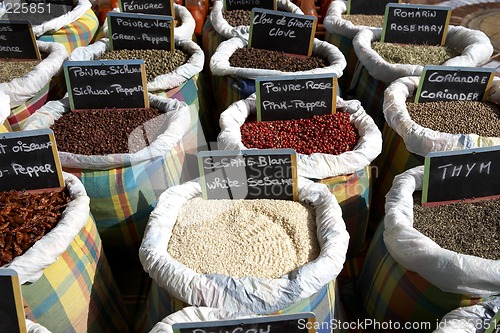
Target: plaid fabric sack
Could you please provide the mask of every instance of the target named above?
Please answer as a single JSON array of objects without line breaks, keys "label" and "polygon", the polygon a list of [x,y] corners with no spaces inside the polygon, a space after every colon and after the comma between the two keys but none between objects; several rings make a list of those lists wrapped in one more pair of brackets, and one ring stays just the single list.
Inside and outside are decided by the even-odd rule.
[{"label": "plaid fabric sack", "polygon": [[102,248],[102,244],[93,219],[89,212],[89,199],[81,182],[71,174],[63,173],[64,181],[72,200],[66,208],[62,217],[55,228],[44,236],[22,255],[3,267],[13,269],[18,273],[27,319],[38,323],[52,332],[129,332],[125,320],[126,314],[117,288]]},{"label": "plaid fabric sack", "polygon": [[[121,257],[138,262],[137,253],[148,218],[155,205],[160,194],[168,187],[182,182],[184,155],[182,138],[190,129],[190,117],[188,107],[184,102],[150,95],[150,105],[167,114],[165,132],[147,147],[135,153],[129,154],[91,155],[83,155],[64,152],[59,152],[61,163],[64,169],[80,178],[90,198],[90,208],[107,251],[119,253]],[[66,112],[70,112],[68,98],[58,101],[53,101],[48,103],[27,120],[24,129],[48,128]]]},{"label": "plaid fabric sack", "polygon": [[[406,105],[406,100],[415,94],[420,81],[420,77],[412,76],[398,79],[389,85],[384,94],[383,112],[386,122],[383,133],[383,149],[377,164],[379,174],[374,185],[374,191],[373,212],[377,214],[372,216],[372,221],[379,221],[383,214],[385,196],[391,187],[395,176],[413,167],[423,164],[424,157],[430,152],[467,149],[500,145],[500,137],[488,137],[480,136],[474,133],[454,134],[440,132],[421,126],[411,118]],[[500,105],[500,78],[494,78],[491,86],[484,100]]]},{"label": "plaid fabric sack", "polygon": [[[78,46],[87,45],[91,42],[99,26],[98,18],[92,9],[92,3],[88,0],[74,0],[72,8],[62,3],[54,3],[50,6],[44,6],[35,8],[37,12],[35,15],[30,6],[31,18],[27,18],[24,13],[18,13],[22,16],[17,18],[15,13],[8,13],[2,18],[11,20],[22,19],[30,19],[33,23],[32,27],[35,38],[42,41],[59,43],[64,46],[69,54]],[[4,15],[3,14],[0,5],[0,16]]]},{"label": "plaid fabric sack", "polygon": [[98,19],[93,10],[89,8],[79,17],[76,20],[69,22],[60,28],[54,31],[48,30],[38,37],[38,40],[50,42],[55,42],[63,44],[69,54],[78,47],[85,46],[92,42],[96,34],[99,27]]},{"label": "plaid fabric sack", "polygon": [[9,82],[0,83],[0,93],[9,96],[11,110],[8,119],[9,123],[13,130],[20,130],[23,122],[39,108],[49,100],[49,97],[57,97],[65,87],[65,82],[61,80],[62,74],[62,64],[68,58],[68,54],[64,47],[58,43],[36,41],[37,45],[40,51],[47,54],[47,57],[43,60],[29,72],[21,77],[15,78]]},{"label": "plaid fabric sack", "polygon": [[[342,308],[340,301],[337,297],[338,292],[336,289],[337,285],[335,279],[324,286],[318,291],[311,296],[304,299],[286,308],[266,315],[281,314],[291,314],[307,312],[313,312],[316,316],[316,321],[320,326],[315,331],[319,333],[329,333],[333,332],[331,323],[335,320],[341,320]],[[136,331],[142,331],[151,329],[151,332],[157,332],[155,329],[159,332],[167,332],[158,329],[166,329],[161,323],[166,321],[158,322],[157,318],[182,311],[193,307],[186,303],[179,300],[172,296],[153,281],[147,302],[147,306],[141,317],[137,322]],[[225,312],[223,308],[219,308],[221,314]]]},{"label": "plaid fabric sack", "polygon": [[[384,60],[371,46],[372,42],[380,41],[382,29],[362,29],[353,39],[353,46],[359,61],[358,68],[353,78],[354,98],[359,99],[367,111],[375,120],[381,130],[383,127],[383,92],[391,82],[402,77],[420,75],[423,69],[422,65],[408,64],[393,64]],[[473,67],[487,61],[493,52],[493,48],[489,38],[481,31],[458,26],[449,26],[445,43],[446,46],[461,54],[444,62],[442,66],[456,66]]]},{"label": "plaid fabric sack", "polygon": [[[500,290],[500,277],[498,273],[500,266],[499,260],[489,260],[444,249],[429,238],[413,228],[413,212],[408,210],[413,208],[413,192],[421,190],[424,176],[422,165],[406,171],[395,178],[393,185],[387,196],[385,218],[378,228],[367,255],[356,286],[367,316],[381,322],[430,322],[433,326],[448,312],[462,306],[468,306],[478,303],[484,298],[498,294]],[[432,331],[435,327],[420,331]]]},{"label": "plaid fabric sack", "polygon": [[167,315],[187,305],[204,306],[221,309],[234,316],[238,315],[284,313],[308,310],[313,311],[317,310],[319,320],[326,320],[333,317],[335,298],[334,282],[344,263],[349,238],[341,214],[341,210],[335,199],[324,185],[311,182],[303,178],[299,178],[299,201],[309,203],[316,211],[317,232],[322,251],[318,258],[296,269],[294,273],[275,279],[266,279],[251,277],[238,278],[224,275],[212,274],[199,274],[175,260],[169,255],[166,247],[168,243],[180,209],[188,200],[202,195],[199,181],[187,182],[179,186],[173,187],[164,192],[150,218],[140,250],[140,257],[144,268],[154,281],[150,294],[150,299],[145,321],[148,329]]},{"label": "plaid fabric sack", "polygon": [[343,92],[349,92],[354,75],[358,59],[353,47],[353,39],[356,34],[363,29],[373,29],[373,27],[361,25],[355,25],[350,21],[342,18],[342,14],[346,14],[348,2],[343,0],[335,0],[331,2],[323,22],[326,31],[325,40],[338,47],[345,56],[347,60],[347,66],[343,74],[339,79],[339,86]]},{"label": "plaid fabric sack", "polygon": [[338,77],[342,76],[342,72],[346,66],[346,61],[344,56],[337,47],[327,42],[314,39],[312,55],[317,56],[328,60],[328,66],[305,71],[293,72],[285,72],[274,70],[250,68],[232,67],[230,64],[229,59],[237,49],[247,47],[248,41],[235,37],[220,44],[216,51],[210,59],[210,65],[212,84],[215,101],[217,108],[213,116],[217,122],[221,112],[238,100],[244,99],[255,92],[255,85],[254,80],[258,77],[278,75],[298,75],[323,74],[334,74]]},{"label": "plaid fabric sack", "polygon": [[[380,154],[382,145],[381,133],[375,125],[372,119],[368,116],[359,102],[355,100],[347,100],[337,97],[337,109],[349,113],[351,122],[357,129],[360,135],[358,143],[353,150],[339,155],[334,155],[319,153],[309,155],[303,154],[297,154],[297,163],[298,175],[321,183],[325,184],[336,197],[342,209],[342,215],[350,235],[348,257],[358,255],[364,243],[368,222],[371,194],[371,175],[370,164]],[[230,150],[248,149],[241,141],[241,127],[247,118],[256,114],[256,93],[245,99],[234,103],[221,114],[220,121],[221,131],[217,139],[219,149]]]},{"label": "plaid fabric sack", "polygon": [[1,91],[0,93],[0,133],[2,133],[11,132],[11,128],[9,123],[7,119],[10,113],[10,98],[8,95],[4,95]]}]

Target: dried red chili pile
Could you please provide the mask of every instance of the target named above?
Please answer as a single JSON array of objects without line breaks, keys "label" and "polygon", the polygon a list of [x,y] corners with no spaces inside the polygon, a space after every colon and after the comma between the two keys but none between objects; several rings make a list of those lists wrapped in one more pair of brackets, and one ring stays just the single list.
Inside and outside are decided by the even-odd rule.
[{"label": "dried red chili pile", "polygon": [[66,189],[58,192],[30,193],[21,193],[13,191],[7,192],[0,192],[0,267],[11,262],[14,258],[23,254],[37,241],[56,226],[63,212],[67,205],[71,200]]},{"label": "dried red chili pile", "polygon": [[269,149],[270,148],[292,148],[298,153],[306,154],[321,153],[336,155],[352,150],[356,145],[359,139],[359,134],[357,130],[350,122],[350,118],[348,113],[336,111],[338,113],[318,116],[314,116],[309,119],[266,121],[259,122],[253,121],[245,122],[240,129],[243,144],[249,148]]}]

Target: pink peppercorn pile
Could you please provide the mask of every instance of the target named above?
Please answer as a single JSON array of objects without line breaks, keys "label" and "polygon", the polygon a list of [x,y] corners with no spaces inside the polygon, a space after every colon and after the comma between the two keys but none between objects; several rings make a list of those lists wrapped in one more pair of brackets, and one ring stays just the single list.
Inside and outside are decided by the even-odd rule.
[{"label": "pink peppercorn pile", "polygon": [[359,134],[357,130],[350,122],[350,118],[348,113],[337,111],[337,114],[331,114],[318,116],[314,116],[310,119],[267,121],[258,122],[256,121],[245,122],[240,129],[243,144],[248,148],[257,148],[261,149],[278,148],[292,148],[298,153],[309,155],[313,153],[322,153],[336,155],[352,150],[356,145],[359,139]]}]

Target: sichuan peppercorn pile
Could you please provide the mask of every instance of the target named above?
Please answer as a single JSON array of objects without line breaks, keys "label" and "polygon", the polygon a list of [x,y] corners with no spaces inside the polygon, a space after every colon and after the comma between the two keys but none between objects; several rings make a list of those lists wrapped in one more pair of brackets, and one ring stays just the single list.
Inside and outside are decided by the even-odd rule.
[{"label": "sichuan peppercorn pile", "polygon": [[309,119],[286,120],[274,121],[266,121],[258,122],[254,121],[246,122],[241,126],[241,139],[243,144],[248,148],[270,149],[275,148],[289,148],[293,149],[298,153],[304,154],[321,153],[336,155],[352,150],[356,145],[359,139],[359,134],[357,130],[350,122],[350,117],[348,113],[339,111],[334,114],[315,116]]}]

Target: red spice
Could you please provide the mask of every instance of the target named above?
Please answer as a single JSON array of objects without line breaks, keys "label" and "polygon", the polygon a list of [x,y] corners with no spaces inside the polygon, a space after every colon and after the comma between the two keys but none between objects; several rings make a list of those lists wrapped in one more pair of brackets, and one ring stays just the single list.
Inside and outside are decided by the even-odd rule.
[{"label": "red spice", "polygon": [[350,117],[348,113],[337,111],[337,113],[319,116],[314,116],[310,119],[267,121],[258,122],[254,121],[245,122],[241,127],[241,131],[242,143],[248,148],[270,149],[271,148],[292,148],[298,153],[309,155],[313,153],[322,153],[336,155],[352,150],[356,145],[359,139],[359,134],[357,130],[350,122]]}]

